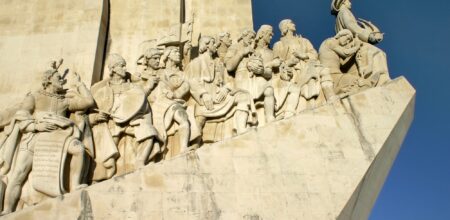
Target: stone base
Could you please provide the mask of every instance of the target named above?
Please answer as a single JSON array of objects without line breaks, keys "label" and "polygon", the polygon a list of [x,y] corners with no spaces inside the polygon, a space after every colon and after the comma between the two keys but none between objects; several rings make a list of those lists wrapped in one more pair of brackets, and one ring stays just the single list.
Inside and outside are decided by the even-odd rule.
[{"label": "stone base", "polygon": [[370,89],[351,96],[336,103],[305,112],[293,118],[277,122],[225,141],[203,147],[194,152],[179,156],[158,164],[148,166],[133,173],[93,185],[83,190],[54,199],[50,199],[40,204],[6,216],[3,219],[122,219],[226,219],[367,219],[410,125],[413,119],[415,99],[415,91],[405,78],[401,77],[381,87]]}]

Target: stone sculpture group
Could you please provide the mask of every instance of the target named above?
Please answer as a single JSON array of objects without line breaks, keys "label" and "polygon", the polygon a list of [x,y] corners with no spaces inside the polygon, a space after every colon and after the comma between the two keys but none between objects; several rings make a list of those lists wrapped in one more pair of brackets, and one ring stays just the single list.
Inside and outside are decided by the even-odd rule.
[{"label": "stone sculpture group", "polygon": [[263,24],[256,33],[252,30],[243,30],[233,43],[229,33],[223,32],[215,36],[200,36],[197,55],[191,51],[190,42],[182,41],[178,35],[164,36],[144,51],[136,62],[137,68],[134,74],[127,71],[127,63],[119,54],[110,54],[106,64],[110,75],[88,89],[73,71],[60,69],[63,60],[53,61],[46,72],[41,73],[41,89],[28,94],[20,105],[13,108],[13,112],[2,112],[0,147],[0,197],[4,215],[21,207],[35,204],[48,197],[55,197],[113,177],[129,173],[150,163],[156,163],[209,143],[245,133],[250,129],[278,120],[291,117],[302,111],[332,102],[363,89],[382,85],[390,80],[385,53],[373,45],[383,40],[383,34],[370,22],[355,18],[351,11],[351,0],[332,0],[332,14],[336,16],[336,35],[324,41],[317,52],[309,40],[297,34],[294,22],[288,19],[278,23],[282,38],[270,48],[274,27]]}]

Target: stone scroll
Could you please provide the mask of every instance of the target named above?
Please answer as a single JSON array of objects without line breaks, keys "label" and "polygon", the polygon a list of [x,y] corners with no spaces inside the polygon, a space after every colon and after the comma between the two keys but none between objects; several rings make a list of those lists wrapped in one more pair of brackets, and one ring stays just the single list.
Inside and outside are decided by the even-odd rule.
[{"label": "stone scroll", "polygon": [[60,130],[48,133],[39,133],[36,142],[37,140],[34,150],[33,164],[32,171],[32,185],[34,189],[38,191],[54,197],[62,194],[67,191],[64,189],[62,172],[63,172],[66,155],[65,143],[70,134],[70,129],[65,130]]}]

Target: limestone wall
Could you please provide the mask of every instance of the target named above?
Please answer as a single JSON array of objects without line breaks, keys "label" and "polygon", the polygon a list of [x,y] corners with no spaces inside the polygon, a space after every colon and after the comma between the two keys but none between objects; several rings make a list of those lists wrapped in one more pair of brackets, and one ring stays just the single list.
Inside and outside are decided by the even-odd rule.
[{"label": "limestone wall", "polygon": [[120,53],[128,62],[129,70],[134,72],[135,63],[143,47],[142,42],[159,38],[170,30],[170,28],[180,23],[182,19],[182,11],[184,11],[184,21],[194,21],[193,42],[195,46],[199,35],[214,35],[222,31],[229,31],[235,35],[244,28],[253,28],[251,0],[236,0],[226,1],[216,0],[150,0],[146,1],[138,0],[111,0],[111,8],[109,32],[109,37],[107,47],[107,53]]},{"label": "limestone wall", "polygon": [[35,0],[31,1],[15,0],[0,0],[0,79],[0,99],[3,105],[1,109],[18,101],[28,92],[40,86],[39,73],[47,68],[50,60],[61,58],[65,59],[63,67],[67,67],[79,73],[85,83],[89,85],[99,79],[103,57],[105,33],[107,21],[107,0],[82,0],[78,1],[68,0]]}]

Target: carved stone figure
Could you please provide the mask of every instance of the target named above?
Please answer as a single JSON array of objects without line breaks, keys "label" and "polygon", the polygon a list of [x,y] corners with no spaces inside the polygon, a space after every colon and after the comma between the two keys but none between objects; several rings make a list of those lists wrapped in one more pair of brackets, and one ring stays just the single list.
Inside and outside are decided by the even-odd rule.
[{"label": "carved stone figure", "polygon": [[140,84],[148,96],[149,96],[152,91],[156,88],[160,79],[158,74],[160,62],[160,58],[162,54],[159,49],[153,48],[148,48],[144,53],[137,61],[138,71],[134,75],[136,77],[132,77],[132,81]]},{"label": "carved stone figure", "polygon": [[282,74],[276,74],[280,69],[281,61],[279,57],[275,57],[273,50],[269,46],[273,36],[273,27],[269,25],[262,25],[259,29],[256,35],[256,46],[255,53],[263,59],[265,75],[269,78],[273,88],[274,88],[274,95],[276,99],[276,113],[277,118],[287,118],[292,116],[295,114],[300,95],[300,89],[295,83],[291,81],[292,77],[292,71],[288,71],[288,68],[283,68]]},{"label": "carved stone figure", "polygon": [[281,36],[280,40],[274,44],[274,55],[280,58],[289,66],[294,66],[298,73],[299,74],[294,74],[294,81],[298,83],[300,79],[299,78],[302,72],[306,71],[306,63],[310,60],[316,60],[318,57],[317,53],[313,46],[308,39],[302,37],[296,34],[296,27],[294,23],[289,19],[284,19],[279,24],[279,28],[281,32]]},{"label": "carved stone figure", "polygon": [[[163,146],[167,146],[168,135],[173,135],[177,130],[179,138],[178,142],[180,152],[186,151],[188,148],[191,135],[191,125],[186,110],[186,100],[189,94],[189,83],[184,80],[184,73],[180,70],[181,60],[179,45],[166,45],[166,47],[163,54],[159,53],[159,50],[153,49],[152,56],[155,57],[155,63],[157,57],[162,69],[158,69],[154,64],[149,66],[152,71],[160,78],[158,85],[149,98],[153,113],[153,122],[163,142]],[[176,129],[174,128],[174,124],[177,124]],[[162,54],[161,60],[158,59]]]},{"label": "carved stone figure", "polygon": [[353,33],[349,30],[343,29],[332,38],[325,40],[322,44],[319,50],[319,57],[322,64],[329,69],[334,82],[334,89],[336,93],[349,93],[357,91],[362,88],[368,88],[383,84],[390,80],[387,65],[386,56],[383,51],[368,43],[363,42],[353,36]]},{"label": "carved stone figure", "polygon": [[296,35],[296,25],[289,19],[285,19],[280,22],[279,26],[282,36],[279,42],[275,43],[274,48],[275,55],[281,58],[286,66],[294,69],[287,72],[293,71],[293,82],[297,84],[301,91],[301,95],[299,103],[297,107],[297,112],[305,109],[314,107],[329,100],[334,100],[335,96],[333,91],[332,82],[328,70],[323,68],[318,61],[318,54],[310,42],[310,41],[300,36]]},{"label": "carved stone figure", "polygon": [[350,30],[354,35],[364,42],[375,44],[380,43],[383,39],[383,35],[375,25],[368,21],[361,19],[356,19],[351,10],[352,5],[351,0],[332,0],[331,9],[331,13],[336,16],[336,25],[335,29],[337,33],[344,29]]},{"label": "carved stone figure", "polygon": [[191,60],[192,50],[192,45],[191,41],[187,41],[182,44],[183,52],[182,66],[181,64],[182,68],[184,68],[188,65]]},{"label": "carved stone figure", "polygon": [[154,148],[154,142],[158,137],[156,129],[153,127],[150,108],[147,99],[147,94],[142,87],[131,82],[130,75],[126,70],[126,62],[119,54],[110,54],[108,66],[110,78],[105,79],[93,85],[91,90],[95,100],[96,106],[89,118],[93,127],[93,134],[95,146],[95,164],[93,174],[93,180],[98,181],[110,178],[115,174],[122,174],[143,166],[149,161],[154,160],[156,155],[162,150]]},{"label": "carved stone figure", "polygon": [[229,32],[222,32],[218,34],[216,39],[217,55],[223,63],[224,61],[225,63],[225,58],[229,47],[232,45],[232,41],[231,36]]},{"label": "carved stone figure", "polygon": [[[234,74],[234,84],[237,89],[248,90],[255,102],[262,101],[264,102],[264,112],[266,122],[271,122],[275,120],[275,103],[274,90],[271,84],[270,80],[272,76],[272,71],[265,71],[264,61],[261,55],[255,54],[255,39],[256,35],[254,31],[250,30],[244,30],[236,43],[231,46],[228,51],[225,59],[227,71]],[[274,65],[269,63],[268,63],[268,65]]]},{"label": "carved stone figure", "polygon": [[[55,197],[62,194],[85,186],[83,169],[87,150],[81,141],[82,135],[75,121],[68,118],[68,114],[80,111],[85,111],[93,105],[94,101],[89,91],[76,73],[67,73],[74,76],[72,85],[68,89],[64,87],[66,80],[60,75],[58,68],[62,63],[61,59],[59,63],[53,62],[51,68],[42,74],[42,89],[28,94],[8,126],[4,128],[7,137],[2,144],[0,152],[0,161],[1,173],[8,176],[8,180],[5,195],[5,201],[3,214],[9,213],[15,210],[17,203],[21,197],[22,187],[31,174],[32,179],[29,185],[35,190],[49,197]],[[68,169],[65,161],[70,161]]]},{"label": "carved stone figure", "polygon": [[232,78],[227,74],[226,69],[222,66],[217,64],[213,57],[216,52],[215,42],[214,38],[207,36],[202,36],[199,42],[199,57],[195,58],[188,66],[186,72],[190,87],[190,91],[192,96],[195,101],[194,112],[198,126],[201,130],[206,122],[211,123],[220,123],[229,118],[234,117],[234,129],[237,134],[241,134],[247,131],[250,116],[252,115],[251,110],[251,98],[249,93],[243,89],[236,90],[232,83]]}]

